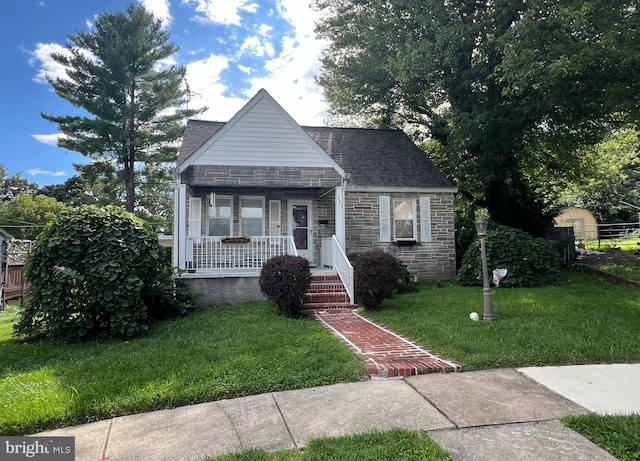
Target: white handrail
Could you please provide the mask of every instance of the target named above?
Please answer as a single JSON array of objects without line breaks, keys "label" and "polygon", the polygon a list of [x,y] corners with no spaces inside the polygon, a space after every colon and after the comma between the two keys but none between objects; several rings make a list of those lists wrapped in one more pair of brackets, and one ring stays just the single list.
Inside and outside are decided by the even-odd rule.
[{"label": "white handrail", "polygon": [[332,265],[336,270],[349,296],[350,302],[352,305],[354,302],[354,281],[353,268],[344,251],[340,245],[335,235],[333,235],[331,239],[332,245]]}]

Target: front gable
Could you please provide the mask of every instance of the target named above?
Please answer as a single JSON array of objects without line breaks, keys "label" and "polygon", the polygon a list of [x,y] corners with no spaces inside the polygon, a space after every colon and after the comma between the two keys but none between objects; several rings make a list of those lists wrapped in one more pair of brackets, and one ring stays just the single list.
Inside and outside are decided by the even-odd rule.
[{"label": "front gable", "polygon": [[344,176],[344,171],[284,110],[265,90],[260,90],[234,117],[215,132],[212,136],[193,152],[188,155],[178,167],[178,172],[183,173],[189,166],[246,166],[304,168],[334,169],[340,176]]}]

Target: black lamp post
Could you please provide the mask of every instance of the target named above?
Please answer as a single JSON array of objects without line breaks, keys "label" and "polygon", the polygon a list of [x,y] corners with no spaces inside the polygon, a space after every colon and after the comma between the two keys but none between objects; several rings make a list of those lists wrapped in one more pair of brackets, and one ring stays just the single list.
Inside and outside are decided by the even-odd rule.
[{"label": "black lamp post", "polygon": [[485,240],[486,240],[488,223],[487,219],[480,215],[475,222],[476,230],[480,241],[483,278],[483,291],[484,305],[483,320],[488,321],[496,321],[496,317],[493,306],[492,293],[489,283],[489,278],[487,264],[487,260]]}]

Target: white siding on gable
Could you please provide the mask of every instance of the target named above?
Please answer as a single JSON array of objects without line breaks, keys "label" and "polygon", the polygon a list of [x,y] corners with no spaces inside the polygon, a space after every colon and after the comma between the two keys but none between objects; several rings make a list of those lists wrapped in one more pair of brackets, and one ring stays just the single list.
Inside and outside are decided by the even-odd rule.
[{"label": "white siding on gable", "polygon": [[291,123],[278,108],[273,106],[267,99],[261,99],[253,106],[211,145],[202,154],[193,164],[198,165],[216,164],[221,165],[287,166],[300,167],[333,167],[312,140]]}]

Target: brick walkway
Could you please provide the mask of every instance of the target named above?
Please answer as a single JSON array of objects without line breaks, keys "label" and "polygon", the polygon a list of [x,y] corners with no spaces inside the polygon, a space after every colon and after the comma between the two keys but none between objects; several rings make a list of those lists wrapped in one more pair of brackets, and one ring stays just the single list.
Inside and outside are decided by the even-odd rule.
[{"label": "brick walkway", "polygon": [[389,378],[394,377],[406,377],[421,374],[439,372],[461,371],[462,367],[454,362],[441,358],[430,351],[387,329],[382,327],[363,317],[353,310],[339,309],[332,310],[318,310],[313,313],[318,320],[338,337],[360,358],[367,364],[368,372],[371,377]]}]

